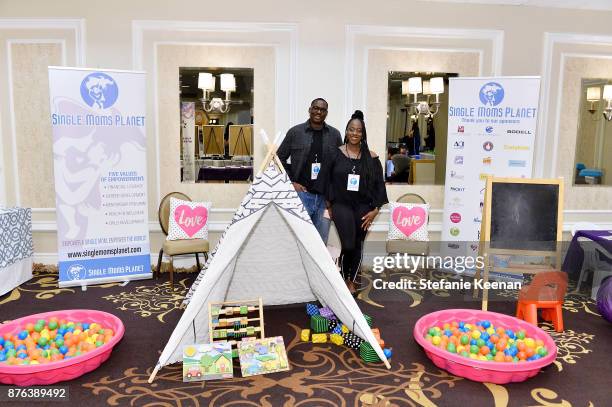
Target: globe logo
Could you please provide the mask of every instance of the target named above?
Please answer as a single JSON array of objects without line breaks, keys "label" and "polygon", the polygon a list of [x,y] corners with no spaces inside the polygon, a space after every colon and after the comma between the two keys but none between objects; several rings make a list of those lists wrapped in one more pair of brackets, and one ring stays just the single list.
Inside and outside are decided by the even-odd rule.
[{"label": "globe logo", "polygon": [[320,168],[318,166],[314,166],[313,168],[313,172],[316,174],[318,174],[320,172]]},{"label": "globe logo", "polygon": [[85,267],[79,264],[74,264],[68,268],[67,273],[68,277],[72,280],[79,280],[84,278],[85,276]]},{"label": "globe logo", "polygon": [[493,127],[491,126],[487,126],[485,130],[487,134],[488,132],[489,134],[493,132]]},{"label": "globe logo", "polygon": [[118,88],[116,83],[113,78],[106,74],[101,72],[95,72],[86,76],[81,83],[80,90],[81,96],[86,104],[95,109],[106,109],[111,107],[116,102],[118,95]]},{"label": "globe logo", "polygon": [[354,178],[353,177],[350,181],[351,185],[355,185],[357,184],[357,180]]},{"label": "globe logo", "polygon": [[494,82],[489,82],[482,86],[479,93],[479,97],[481,102],[486,106],[497,106],[503,101],[504,97],[504,90],[502,86],[498,83]]}]

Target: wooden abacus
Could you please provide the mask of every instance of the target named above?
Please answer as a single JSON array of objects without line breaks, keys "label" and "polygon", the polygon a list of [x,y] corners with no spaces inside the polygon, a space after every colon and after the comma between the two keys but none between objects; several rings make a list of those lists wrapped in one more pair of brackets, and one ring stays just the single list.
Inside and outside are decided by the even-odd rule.
[{"label": "wooden abacus", "polygon": [[234,349],[240,340],[245,337],[255,337],[264,338],[264,330],[263,307],[262,298],[255,300],[232,301],[215,303],[209,303],[209,327],[210,343],[222,341],[228,341]]}]

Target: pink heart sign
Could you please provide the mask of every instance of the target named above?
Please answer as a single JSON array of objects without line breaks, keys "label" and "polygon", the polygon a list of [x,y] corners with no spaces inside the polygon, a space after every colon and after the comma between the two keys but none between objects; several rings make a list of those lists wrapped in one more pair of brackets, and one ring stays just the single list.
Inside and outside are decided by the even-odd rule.
[{"label": "pink heart sign", "polygon": [[186,205],[179,205],[174,212],[174,217],[176,222],[189,237],[192,237],[206,225],[208,214],[207,208],[199,206],[193,209]]},{"label": "pink heart sign", "polygon": [[424,224],[426,215],[426,211],[420,207],[414,207],[410,209],[400,206],[393,211],[392,218],[394,224],[404,235],[408,237],[416,230]]}]

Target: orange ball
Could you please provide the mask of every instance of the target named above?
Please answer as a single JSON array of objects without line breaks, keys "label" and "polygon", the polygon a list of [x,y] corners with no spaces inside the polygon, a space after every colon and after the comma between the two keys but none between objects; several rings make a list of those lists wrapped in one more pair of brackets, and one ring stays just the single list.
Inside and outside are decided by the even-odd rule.
[{"label": "orange ball", "polygon": [[504,354],[501,352],[500,352],[495,355],[494,360],[497,362],[504,362]]},{"label": "orange ball", "polygon": [[33,340],[37,342],[40,337],[40,333],[36,332],[32,332],[30,335]]},{"label": "orange ball", "polygon": [[528,358],[534,355],[535,354],[535,350],[533,348],[527,347],[525,351],[525,353],[527,357]]},{"label": "orange ball", "polygon": [[480,351],[481,354],[486,356],[490,351],[490,349],[486,346],[482,346],[479,351]]},{"label": "orange ball", "polygon": [[525,351],[526,347],[525,343],[523,342],[518,342],[517,345],[518,350],[521,351]]},{"label": "orange ball", "polygon": [[507,362],[513,362],[513,357],[508,355],[507,355],[505,356],[504,357],[504,361]]},{"label": "orange ball", "polygon": [[521,351],[522,352],[518,352],[517,357],[521,360],[525,360],[527,357],[525,352]]},{"label": "orange ball", "polygon": [[31,332],[34,330],[34,324],[32,323],[28,323],[27,325],[26,323],[25,329],[26,331]]}]

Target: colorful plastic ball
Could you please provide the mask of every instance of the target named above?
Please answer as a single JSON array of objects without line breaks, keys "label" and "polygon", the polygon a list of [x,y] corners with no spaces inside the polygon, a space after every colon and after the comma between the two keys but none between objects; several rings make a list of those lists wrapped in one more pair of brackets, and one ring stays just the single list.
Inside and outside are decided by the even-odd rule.
[{"label": "colorful plastic ball", "polygon": [[21,350],[25,350],[28,348],[24,345],[19,345],[18,347],[17,345],[16,351],[19,352]]},{"label": "colorful plastic ball", "polygon": [[59,352],[62,354],[64,354],[68,353],[69,350],[67,346],[64,345],[59,348]]},{"label": "colorful plastic ball", "polygon": [[25,352],[21,352],[17,354],[17,357],[21,359],[23,359],[27,358],[27,354]]},{"label": "colorful plastic ball", "polygon": [[18,337],[21,340],[23,340],[27,338],[28,334],[28,332],[24,330],[24,331],[19,332]]},{"label": "colorful plastic ball", "polygon": [[392,349],[388,348],[383,349],[383,351],[386,358],[389,359],[392,357]]},{"label": "colorful plastic ball", "polygon": [[42,336],[41,336],[38,341],[38,345],[42,347],[46,346],[48,342],[48,339],[46,337]]},{"label": "colorful plastic ball", "polygon": [[5,354],[0,354],[0,362],[2,362],[6,361],[7,358]]}]

